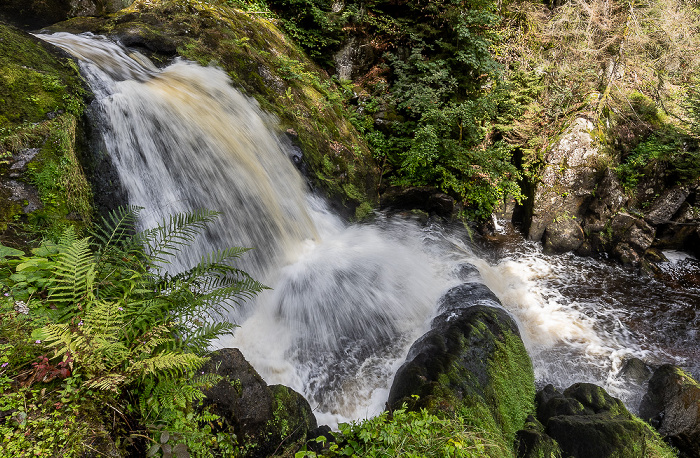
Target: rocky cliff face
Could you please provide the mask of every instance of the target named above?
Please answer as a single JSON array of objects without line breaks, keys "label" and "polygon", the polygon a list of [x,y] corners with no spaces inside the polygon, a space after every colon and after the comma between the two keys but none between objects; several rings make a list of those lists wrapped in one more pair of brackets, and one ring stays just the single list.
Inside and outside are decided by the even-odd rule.
[{"label": "rocky cliff face", "polygon": [[604,145],[595,139],[596,129],[592,121],[577,117],[544,157],[543,171],[535,189],[532,211],[525,220],[525,229],[530,240],[541,240],[546,251],[557,253],[572,251],[585,255],[608,253],[626,265],[641,266],[648,259],[658,259],[658,249],[679,249],[696,250],[700,246],[698,194],[698,182],[686,182],[667,187],[668,178],[662,170],[645,175],[634,191],[625,191],[614,168],[610,166],[609,153],[603,152]]}]

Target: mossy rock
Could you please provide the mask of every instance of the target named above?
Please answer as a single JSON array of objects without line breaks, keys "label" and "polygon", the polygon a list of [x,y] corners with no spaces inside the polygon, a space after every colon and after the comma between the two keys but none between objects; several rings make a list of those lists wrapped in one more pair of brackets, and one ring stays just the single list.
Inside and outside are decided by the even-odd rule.
[{"label": "mossy rock", "polygon": [[454,289],[468,288],[464,295],[452,290],[445,297],[468,298],[470,304],[441,305],[444,312],[433,321],[433,328],[416,342],[409,351],[406,363],[398,370],[389,395],[389,403],[394,409],[406,403],[410,409],[425,408],[438,415],[459,415],[475,427],[485,431],[501,445],[498,449],[506,456],[511,455],[516,432],[522,428],[528,415],[534,413],[534,377],[531,361],[524,347],[516,324],[504,309],[482,304],[497,301],[487,288],[480,297],[473,285],[467,284]]},{"label": "mossy rock", "polygon": [[262,108],[278,117],[281,131],[293,132],[294,143],[303,150],[303,160],[310,170],[309,177],[315,187],[325,190],[330,198],[340,203],[358,217],[368,215],[377,202],[379,170],[366,144],[348,119],[340,89],[327,74],[313,63],[291,42],[283,35],[272,20],[258,14],[251,14],[229,7],[225,1],[208,3],[191,0],[137,0],[130,7],[108,17],[99,19],[77,18],[52,26],[50,30],[78,33],[88,31],[118,38],[126,44],[141,49],[157,62],[166,64],[175,54],[207,66],[211,64],[222,67],[232,79],[234,85],[259,102]]},{"label": "mossy rock", "polygon": [[516,433],[516,442],[515,447],[518,458],[562,458],[561,450],[558,444],[554,439],[547,435],[544,427],[534,416],[529,416],[526,421],[525,427]]},{"label": "mossy rock", "polygon": [[90,96],[78,71],[77,65],[60,50],[7,24],[0,23],[0,186],[7,195],[0,205],[0,228],[5,242],[13,243],[11,234],[24,231],[39,232],[43,235],[59,235],[68,224],[81,228],[91,220],[93,209],[91,188],[83,170],[79,144],[82,137],[83,111],[86,101]]},{"label": "mossy rock", "polygon": [[588,383],[576,383],[561,393],[550,384],[537,394],[537,418],[545,428],[546,434],[557,442],[562,452],[562,456],[578,458],[599,458],[608,457],[629,458],[652,457],[669,457],[674,456],[672,451],[653,430],[650,426],[631,414],[620,400],[611,396],[601,387]]},{"label": "mossy rock", "polygon": [[205,391],[206,398],[203,404],[213,413],[221,417],[217,425],[217,432],[231,435],[238,441],[240,456],[257,457],[266,457],[278,452],[298,449],[307,438],[307,433],[317,428],[316,420],[308,403],[302,396],[286,386],[278,385],[268,386],[256,371],[245,359],[238,349],[223,349],[212,353],[209,361],[202,371],[219,375],[224,378],[213,387]]},{"label": "mossy rock", "polygon": [[666,438],[682,452],[683,456],[694,457],[700,457],[700,384],[680,368],[672,365],[663,365],[656,370],[649,381],[648,390],[642,401],[640,408],[640,416],[654,425],[662,436]]}]

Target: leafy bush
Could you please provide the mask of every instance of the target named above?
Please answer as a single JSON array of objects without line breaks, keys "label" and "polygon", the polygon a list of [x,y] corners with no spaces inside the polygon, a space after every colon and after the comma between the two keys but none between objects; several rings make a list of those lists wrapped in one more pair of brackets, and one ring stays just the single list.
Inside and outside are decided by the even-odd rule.
[{"label": "leafy bush", "polygon": [[[14,415],[2,424],[4,456],[16,456],[17,450],[74,456],[90,444],[75,438],[92,438],[81,429],[85,426],[77,415],[87,415],[103,402],[112,407],[116,413],[133,417],[154,436],[151,452],[168,455],[174,451],[190,452],[197,456],[209,456],[218,443],[208,425],[216,416],[194,409],[203,396],[201,388],[211,386],[219,380],[211,375],[195,376],[196,371],[206,362],[205,351],[212,340],[234,329],[230,322],[217,322],[229,308],[261,291],[265,287],[229,263],[247,250],[239,248],[223,250],[204,257],[198,265],[174,275],[165,269],[170,260],[216,218],[216,212],[200,211],[173,216],[157,227],[139,232],[134,231],[138,208],[115,211],[91,237],[78,238],[72,228],[67,229],[58,242],[45,241],[28,256],[17,250],[0,247],[4,267],[0,276],[4,289],[3,323],[21,322],[26,331],[33,328],[31,353],[40,360],[31,367],[19,354],[28,345],[5,326],[0,340],[3,364],[0,405],[0,411],[11,411],[23,405],[35,406],[20,416]],[[68,421],[67,426],[53,426],[64,435],[42,436],[41,431],[50,429],[51,419]],[[71,421],[59,410],[65,403],[74,413]],[[21,304],[29,315],[23,320],[15,310]],[[45,397],[55,401],[56,411],[52,410]]]},{"label": "leafy bush", "polygon": [[489,449],[496,446],[494,442],[488,439],[485,434],[469,426],[460,418],[443,419],[428,413],[424,408],[418,412],[407,411],[405,404],[402,408],[391,413],[385,412],[376,417],[357,423],[339,425],[340,433],[335,433],[334,442],[329,442],[323,435],[316,440],[328,447],[322,452],[301,451],[296,454],[294,458],[347,456],[356,457],[474,457],[490,456]]}]

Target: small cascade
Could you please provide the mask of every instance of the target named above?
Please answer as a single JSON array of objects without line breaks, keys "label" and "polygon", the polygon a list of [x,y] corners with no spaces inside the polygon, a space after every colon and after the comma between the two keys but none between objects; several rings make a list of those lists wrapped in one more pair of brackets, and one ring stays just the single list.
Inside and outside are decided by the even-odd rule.
[{"label": "small cascade", "polygon": [[[488,246],[472,243],[465,227],[434,222],[423,226],[403,217],[378,215],[372,224],[349,225],[330,212],[323,199],[308,193],[304,181],[289,159],[290,150],[276,133],[276,120],[260,110],[256,102],[233,88],[224,70],[178,60],[160,70],[141,55],[99,36],[60,34],[39,36],[75,55],[96,97],[90,110],[132,205],[144,206],[142,225],[149,228],[170,214],[202,208],[221,211],[221,218],[171,266],[175,270],[187,268],[211,251],[232,246],[253,247],[239,266],[272,288],[228,318],[241,325],[232,339],[219,341],[220,346],[237,346],[268,383],[283,383],[305,395],[323,425],[363,418],[382,412],[394,373],[403,361],[410,344],[427,330],[439,298],[451,287],[466,281],[481,281],[491,288],[516,320],[533,360],[538,381],[564,387],[574,382],[591,381],[604,386],[636,408],[634,396],[615,375],[624,359],[633,355],[649,361],[686,363],[700,346],[687,341],[698,326],[695,304],[700,303],[700,292],[686,291],[674,302],[661,286],[613,265],[572,256],[545,256],[539,247],[509,233],[506,223],[494,221],[500,243]],[[672,320],[685,313],[688,331]]]}]

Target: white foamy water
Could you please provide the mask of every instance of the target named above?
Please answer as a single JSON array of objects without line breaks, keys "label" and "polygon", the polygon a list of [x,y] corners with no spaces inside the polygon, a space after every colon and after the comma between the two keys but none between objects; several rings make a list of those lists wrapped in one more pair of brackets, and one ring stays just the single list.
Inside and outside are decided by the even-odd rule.
[{"label": "white foamy water", "polygon": [[[275,119],[262,112],[255,102],[234,89],[224,71],[179,60],[159,70],[144,57],[128,51],[104,38],[56,34],[41,37],[75,54],[97,98],[91,109],[100,127],[104,145],[128,193],[129,203],[146,207],[141,224],[148,228],[169,214],[201,208],[221,211],[222,217],[172,267],[181,270],[199,260],[204,253],[231,246],[254,247],[239,266],[272,288],[229,318],[241,325],[233,339],[220,341],[219,346],[236,346],[268,382],[289,385],[308,399],[321,424],[371,417],[383,410],[392,379],[412,342],[427,330],[441,294],[463,281],[482,281],[493,290],[518,323],[541,384],[551,382],[562,388],[579,381],[595,381],[633,404],[636,395],[615,376],[623,360],[633,355],[651,361],[680,358],[663,352],[680,344],[674,341],[660,349],[653,344],[665,341],[629,318],[632,313],[642,313],[623,289],[604,282],[614,275],[636,288],[655,287],[637,283],[618,269],[569,256],[545,257],[536,245],[519,241],[507,249],[475,249],[466,230],[432,224],[424,227],[402,218],[378,216],[372,224],[349,225],[330,212],[323,200],[307,193],[304,181],[289,159],[289,147],[277,137]],[[666,323],[691,295],[669,308],[669,314],[651,318]],[[496,221],[500,234],[505,237],[507,226]]]}]

